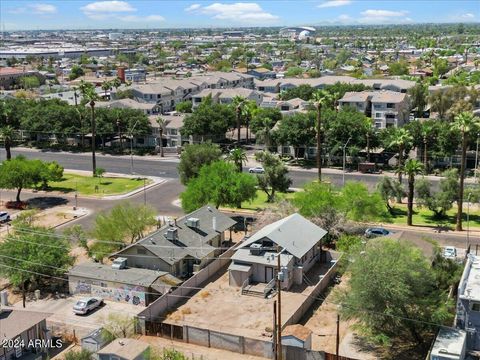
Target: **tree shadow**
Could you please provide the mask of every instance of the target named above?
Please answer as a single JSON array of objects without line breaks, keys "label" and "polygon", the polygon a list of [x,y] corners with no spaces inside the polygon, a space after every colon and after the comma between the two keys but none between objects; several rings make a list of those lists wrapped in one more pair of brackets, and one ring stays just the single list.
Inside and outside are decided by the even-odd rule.
[{"label": "tree shadow", "polygon": [[68,200],[64,198],[60,197],[34,197],[36,198],[31,198],[26,201],[29,207],[41,210],[46,210],[44,209],[52,208],[57,206],[64,205],[68,204]]}]

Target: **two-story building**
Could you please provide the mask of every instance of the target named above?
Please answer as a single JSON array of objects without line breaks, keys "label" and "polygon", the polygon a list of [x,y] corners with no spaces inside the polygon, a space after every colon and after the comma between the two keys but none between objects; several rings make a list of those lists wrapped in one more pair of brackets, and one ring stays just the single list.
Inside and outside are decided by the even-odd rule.
[{"label": "two-story building", "polygon": [[259,106],[263,99],[263,94],[254,90],[243,88],[228,88],[224,89],[204,89],[199,93],[192,96],[192,107],[197,108],[206,97],[210,97],[214,103],[225,104],[231,104],[236,96],[240,96],[248,100],[254,101]]}]

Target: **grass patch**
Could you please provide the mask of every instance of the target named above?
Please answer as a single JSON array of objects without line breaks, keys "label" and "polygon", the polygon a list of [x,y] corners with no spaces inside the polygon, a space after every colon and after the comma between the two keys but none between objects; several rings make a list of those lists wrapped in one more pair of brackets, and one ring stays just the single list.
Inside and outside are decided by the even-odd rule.
[{"label": "grass patch", "polygon": [[[79,195],[101,196],[108,195],[117,195],[127,193],[143,186],[145,181],[141,178],[102,177],[102,178],[72,174],[64,174],[63,179],[57,182],[49,182],[50,191],[57,191],[65,193],[71,193],[77,191]],[[150,184],[152,180],[146,179],[146,185]]]},{"label": "grass patch", "polygon": [[[447,217],[440,219],[434,217],[433,212],[425,208],[414,207],[413,222],[414,225],[427,226],[431,226],[435,227],[440,225],[454,228],[456,221],[456,206],[447,212]],[[406,225],[407,221],[407,204],[396,204],[393,213],[391,220],[392,224]],[[470,208],[470,229],[475,228],[480,228],[480,211],[475,211]],[[467,216],[465,212],[463,215],[464,227],[466,230],[466,220]]]}]

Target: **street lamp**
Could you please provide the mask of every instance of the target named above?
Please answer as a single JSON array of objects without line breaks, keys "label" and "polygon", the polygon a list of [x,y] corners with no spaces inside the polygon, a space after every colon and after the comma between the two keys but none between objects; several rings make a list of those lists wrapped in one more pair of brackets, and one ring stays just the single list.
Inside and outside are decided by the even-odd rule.
[{"label": "street lamp", "polygon": [[343,168],[342,181],[343,187],[345,184],[345,176],[346,158],[346,148],[352,137],[349,137],[346,143],[344,144],[343,149]]},{"label": "street lamp", "polygon": [[467,252],[470,245],[469,240],[469,230],[470,232],[469,225],[469,220],[470,204],[470,200],[472,193],[469,193],[467,197],[467,239],[466,250]]}]

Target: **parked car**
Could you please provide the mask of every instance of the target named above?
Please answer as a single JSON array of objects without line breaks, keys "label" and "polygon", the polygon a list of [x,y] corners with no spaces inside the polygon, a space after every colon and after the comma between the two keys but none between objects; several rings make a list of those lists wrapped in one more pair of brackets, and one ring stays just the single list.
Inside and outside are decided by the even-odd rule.
[{"label": "parked car", "polygon": [[370,228],[366,229],[365,234],[366,237],[369,238],[377,237],[382,236],[386,236],[392,234],[392,232],[384,228],[378,227],[376,228]]},{"label": "parked car", "polygon": [[100,299],[91,297],[89,298],[85,298],[78,300],[74,306],[73,307],[73,312],[76,314],[83,315],[87,314],[98,307],[102,306],[104,304],[103,299]]},{"label": "parked car", "polygon": [[443,257],[447,259],[452,259],[452,260],[456,259],[457,255],[457,251],[455,247],[453,246],[446,246],[444,249],[443,253]]},{"label": "parked car", "polygon": [[249,173],[253,173],[262,174],[265,172],[264,168],[260,166],[256,166],[258,167],[249,168]]},{"label": "parked car", "polygon": [[10,215],[6,212],[0,212],[0,223],[4,223],[10,221]]}]

